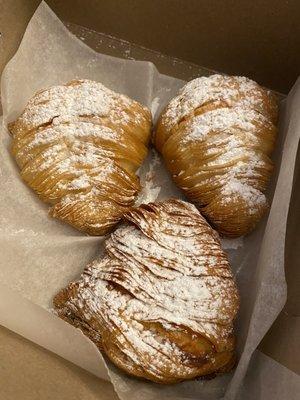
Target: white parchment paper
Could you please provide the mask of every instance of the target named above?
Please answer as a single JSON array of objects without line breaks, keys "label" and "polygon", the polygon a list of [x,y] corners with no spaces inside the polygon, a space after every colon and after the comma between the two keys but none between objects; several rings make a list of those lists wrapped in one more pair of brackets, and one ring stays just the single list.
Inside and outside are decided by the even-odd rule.
[{"label": "white parchment paper", "polygon": [[[0,249],[1,253],[0,282],[0,323],[85,368],[103,378],[107,378],[107,371],[100,353],[82,334],[51,314],[51,301],[57,291],[79,276],[86,264],[101,253],[103,238],[86,236],[66,225],[48,217],[47,208],[20,179],[17,167],[9,152],[10,140],[6,125],[20,114],[29,98],[39,89],[68,81],[77,77],[97,80],[112,89],[126,94],[153,109],[155,120],[170,98],[174,96],[184,82],[174,78],[161,75],[152,63],[140,61],[123,60],[94,52],[69,32],[46,5],[42,3],[31,20],[16,54],[6,67],[1,79],[1,88],[3,111],[3,128],[1,132],[0,163]],[[253,352],[283,306],[286,300],[286,286],[284,274],[284,247],[287,216],[290,200],[294,167],[300,131],[300,116],[296,111],[300,106],[300,81],[297,82],[282,110],[280,131],[275,156],[276,168],[270,188],[269,198],[274,195],[270,212],[253,233],[243,239],[222,241],[235,272],[241,295],[241,309],[236,325],[238,344],[239,363],[235,371],[210,381],[192,381],[175,385],[163,386],[137,380],[127,376],[108,362],[108,373],[120,398],[125,400],[190,399],[237,399]],[[152,150],[140,171],[142,183],[145,187],[139,198],[139,203],[182,195],[173,184],[158,155]]]}]

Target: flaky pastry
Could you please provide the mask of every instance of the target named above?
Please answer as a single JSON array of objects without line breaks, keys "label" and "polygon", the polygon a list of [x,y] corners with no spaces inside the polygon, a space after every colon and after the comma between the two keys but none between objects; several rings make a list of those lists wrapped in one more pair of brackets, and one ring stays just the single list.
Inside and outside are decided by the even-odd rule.
[{"label": "flaky pastry", "polygon": [[201,376],[205,376],[228,371],[234,364],[234,350],[233,321],[237,313],[239,300],[237,290],[227,258],[221,248],[218,236],[193,205],[179,200],[169,200],[159,203],[150,203],[128,211],[123,217],[125,221],[110,237],[105,243],[106,253],[100,261],[95,261],[86,268],[79,280],[59,292],[54,299],[54,306],[59,316],[80,329],[119,367],[131,375],[160,383],[172,383]]},{"label": "flaky pastry", "polygon": [[273,94],[248,78],[232,76],[213,75],[196,79],[183,87],[177,96],[167,106],[160,118],[154,137],[154,143],[164,158],[166,164],[175,182],[221,234],[234,237],[246,234],[253,229],[268,207],[268,203],[264,194],[273,166],[270,156],[273,149],[276,135],[277,102]]},{"label": "flaky pastry", "polygon": [[51,204],[50,214],[89,234],[102,235],[111,229],[120,219],[122,214],[132,205],[140,187],[139,180],[135,173],[146,155],[151,126],[150,112],[136,101],[108,89],[100,83],[88,80],[74,80],[64,85],[54,86],[36,93],[26,106],[24,111],[16,121],[9,124],[9,129],[13,136],[12,152],[21,171],[22,178],[39,196],[43,201]]}]

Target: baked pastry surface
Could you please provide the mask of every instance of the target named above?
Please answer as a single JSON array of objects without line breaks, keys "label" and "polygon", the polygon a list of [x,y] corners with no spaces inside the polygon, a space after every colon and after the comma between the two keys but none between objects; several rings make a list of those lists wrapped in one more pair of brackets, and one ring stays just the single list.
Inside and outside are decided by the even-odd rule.
[{"label": "baked pastry surface", "polygon": [[87,266],[80,279],[59,292],[54,299],[54,306],[59,316],[80,329],[118,366],[129,374],[160,383],[171,383],[230,370],[234,364],[234,350],[233,321],[237,313],[239,301],[237,290],[227,258],[221,248],[218,236],[193,205],[179,200],[170,200],[159,203],[150,203],[128,211],[123,217],[125,221],[110,237],[106,242],[106,252],[103,258]]},{"label": "baked pastry surface", "polygon": [[253,229],[268,207],[268,203],[264,194],[273,166],[270,156],[273,149],[276,135],[277,102],[273,94],[248,78],[232,76],[215,75],[202,77],[190,82],[182,88],[177,97],[170,101],[160,118],[154,137],[155,146],[163,156],[166,164],[175,182],[184,192],[189,200],[195,203],[206,217],[221,234],[234,237],[246,234]]},{"label": "baked pastry surface", "polygon": [[124,95],[116,93],[97,82],[86,80],[74,80],[64,85],[51,87],[36,93],[26,106],[24,111],[16,121],[9,124],[9,129],[13,136],[12,145],[12,152],[21,171],[22,178],[39,196],[43,201],[51,204],[50,214],[89,234],[102,235],[111,229],[120,219],[122,214],[132,205],[140,187],[139,180],[135,173],[146,155],[151,126],[151,116],[149,111],[137,102]]}]

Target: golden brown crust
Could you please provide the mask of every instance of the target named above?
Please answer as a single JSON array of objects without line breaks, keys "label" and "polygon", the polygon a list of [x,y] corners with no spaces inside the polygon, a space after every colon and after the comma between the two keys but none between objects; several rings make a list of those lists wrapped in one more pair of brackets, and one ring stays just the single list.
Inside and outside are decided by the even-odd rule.
[{"label": "golden brown crust", "polygon": [[269,157],[273,149],[276,135],[277,107],[276,99],[271,93],[247,78],[214,75],[189,82],[169,104],[161,115],[154,137],[155,146],[162,154],[175,182],[185,193],[188,198],[195,203],[218,231],[227,236],[241,236],[251,231],[269,206],[264,194],[273,166]]},{"label": "golden brown crust", "polygon": [[219,238],[193,205],[177,200],[169,200],[159,203],[152,203],[135,208],[124,215],[125,223],[113,233],[106,242],[106,253],[102,261],[96,261],[87,267],[79,280],[61,291],[54,299],[54,305],[59,316],[79,328],[96,343],[115,364],[131,375],[160,383],[171,383],[226,371],[233,367],[235,342],[233,334],[233,321],[237,313],[239,302],[237,290],[227,258],[220,246]]},{"label": "golden brown crust", "polygon": [[89,234],[102,235],[109,231],[120,219],[122,214],[132,205],[140,187],[139,180],[135,174],[146,155],[151,125],[151,114],[145,107],[123,95],[113,92],[99,83],[87,80],[74,80],[64,85],[52,87],[39,92],[30,100],[21,116],[8,127],[13,136],[12,152],[20,168],[22,178],[39,196],[44,201],[52,205],[50,214]]}]

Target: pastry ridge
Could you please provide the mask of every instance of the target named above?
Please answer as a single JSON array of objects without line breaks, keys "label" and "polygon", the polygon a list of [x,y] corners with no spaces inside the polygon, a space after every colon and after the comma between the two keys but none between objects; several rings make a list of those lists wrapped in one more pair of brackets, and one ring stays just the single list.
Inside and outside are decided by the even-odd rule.
[{"label": "pastry ridge", "polygon": [[85,79],[71,81],[63,85],[55,86],[40,91],[33,96],[17,120],[9,124],[9,129],[12,134],[12,153],[21,171],[22,178],[39,196],[44,201],[51,204],[50,215],[58,218],[89,234],[98,235],[105,234],[120,220],[121,216],[133,203],[140,188],[139,180],[135,173],[146,156],[151,127],[151,114],[144,106],[124,95],[114,92],[100,83]]},{"label": "pastry ridge", "polygon": [[217,233],[212,229],[194,206],[179,200],[172,199],[158,203],[150,203],[131,210],[124,214],[124,223],[108,239],[105,244],[106,251],[103,258],[87,266],[80,279],[59,292],[54,299],[54,306],[59,316],[79,328],[92,339],[101,350],[119,367],[131,375],[160,383],[173,383],[192,378],[229,371],[234,364],[235,357],[234,348],[233,324],[239,305],[239,296],[226,254],[222,251]]},{"label": "pastry ridge", "polygon": [[156,147],[163,156],[166,164],[175,182],[184,192],[189,200],[195,203],[206,217],[221,234],[234,237],[249,233],[254,227],[268,208],[268,203],[264,193],[273,168],[270,156],[273,150],[277,131],[276,126],[278,110],[277,99],[272,93],[248,78],[235,76],[225,76],[216,74],[211,76],[198,78],[185,85],[176,97],[171,100],[161,115],[153,139]]}]

